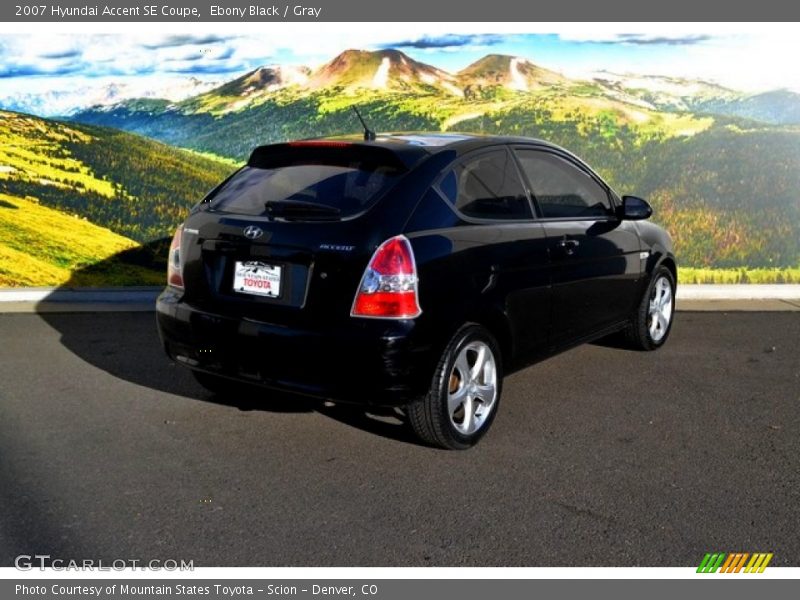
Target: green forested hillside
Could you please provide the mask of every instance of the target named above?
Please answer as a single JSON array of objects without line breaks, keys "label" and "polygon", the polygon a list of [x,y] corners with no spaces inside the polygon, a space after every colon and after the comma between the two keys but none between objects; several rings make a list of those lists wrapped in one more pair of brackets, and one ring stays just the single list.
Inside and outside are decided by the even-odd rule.
[{"label": "green forested hillside", "polygon": [[[97,124],[117,127],[174,145],[209,152],[243,161],[255,146],[270,142],[351,132],[356,131],[358,123],[350,106],[357,103],[363,114],[374,123],[379,123],[381,131],[440,129],[440,121],[433,112],[429,114],[418,105],[425,100],[399,93],[365,95],[359,98],[353,98],[339,106],[330,106],[330,102],[340,102],[341,98],[333,89],[309,95],[301,95],[288,91],[277,94],[247,110],[214,115],[208,112],[184,112],[173,110],[157,113],[141,112],[126,105],[100,110],[83,111],[72,118],[84,123]],[[439,98],[434,95],[429,101],[434,105]]]},{"label": "green forested hillside", "polygon": [[738,116],[771,124],[800,124],[800,97],[797,93],[786,90],[775,90],[767,92],[730,98],[715,98],[704,101],[697,104],[697,110],[711,114]]},{"label": "green forested hillside", "polygon": [[67,284],[74,286],[147,285],[158,285],[164,282],[164,263],[155,256],[137,255],[140,247],[136,242],[89,222],[85,219],[43,206],[34,200],[15,197],[0,192],[0,287],[29,286],[53,286]]},{"label": "green forested hillside", "polygon": [[189,207],[232,169],[231,164],[170,147],[158,142],[120,131],[105,128],[63,123],[20,114],[0,111],[0,287],[12,285],[142,285],[162,283],[165,251],[163,240],[184,217]]},{"label": "green forested hillside", "polygon": [[654,204],[657,220],[666,225],[672,233],[684,264],[698,266],[731,267],[800,267],[800,130],[744,129],[732,126],[714,128],[690,138],[672,141],[653,148],[651,155],[658,159],[658,167],[649,161],[649,168],[637,186]]},{"label": "green forested hillside", "polygon": [[493,113],[481,118],[481,123],[463,123],[465,129],[479,128],[495,133],[511,133],[548,139],[573,151],[587,160],[620,192],[642,195],[650,200],[655,210],[654,220],[664,225],[671,233],[682,264],[697,267],[797,267],[800,263],[800,129],[784,129],[718,120],[709,128],[691,135],[668,136],[657,132],[644,133],[640,128],[608,118],[591,118],[578,114],[565,121],[555,121],[540,111],[541,120],[528,118],[534,111],[513,111],[505,114]]},{"label": "green forested hillside", "polygon": [[181,221],[190,207],[232,170],[231,164],[178,149],[150,139],[113,129],[54,121],[17,113],[0,112],[0,191],[16,197],[36,199],[40,204],[79,216],[131,239],[143,242],[163,237]]},{"label": "green forested hillside", "polygon": [[534,92],[517,92],[498,86],[474,88],[469,99],[433,89],[412,92],[368,89],[353,91],[343,87],[333,87],[310,91],[287,88],[260,97],[258,102],[240,109],[219,113],[200,110],[196,100],[158,112],[149,103],[143,111],[138,104],[124,103],[114,107],[84,111],[73,116],[78,122],[113,126],[155,138],[167,143],[243,160],[256,145],[291,139],[352,133],[361,127],[351,107],[356,106],[373,128],[383,132],[425,130],[496,131],[496,121],[503,119],[506,134],[533,125],[575,130],[576,136],[588,139],[599,130],[604,138],[598,141],[605,144],[619,127],[631,127],[637,137],[688,135],[705,129],[715,122],[712,118],[656,111],[601,97],[590,87],[540,89]]}]

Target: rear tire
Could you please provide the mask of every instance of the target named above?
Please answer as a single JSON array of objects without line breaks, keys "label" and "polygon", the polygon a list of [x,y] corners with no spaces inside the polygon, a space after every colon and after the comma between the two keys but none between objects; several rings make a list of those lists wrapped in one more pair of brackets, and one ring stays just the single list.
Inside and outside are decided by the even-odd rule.
[{"label": "rear tire", "polygon": [[489,429],[496,414],[502,390],[502,369],[501,356],[497,342],[486,329],[476,324],[468,324],[461,328],[448,343],[436,368],[430,388],[426,395],[407,407],[408,420],[415,434],[426,443],[446,449],[462,450],[474,446]]},{"label": "rear tire", "polygon": [[669,336],[674,318],[676,282],[672,273],[666,266],[660,266],[653,274],[647,289],[632,318],[631,323],[625,332],[627,342],[635,349],[650,351],[660,348],[666,341]]}]

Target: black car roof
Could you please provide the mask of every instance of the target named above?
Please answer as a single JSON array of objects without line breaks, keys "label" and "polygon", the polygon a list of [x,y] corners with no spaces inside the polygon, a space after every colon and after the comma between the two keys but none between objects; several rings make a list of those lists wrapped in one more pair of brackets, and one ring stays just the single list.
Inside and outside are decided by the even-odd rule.
[{"label": "black car roof", "polygon": [[455,150],[460,153],[485,146],[500,144],[531,144],[547,146],[553,148],[558,148],[549,142],[533,138],[513,136],[503,136],[473,133],[447,132],[401,132],[397,133],[378,133],[374,141],[365,141],[362,135],[350,135],[320,139],[347,141],[378,146],[387,146],[397,148],[417,148],[421,152],[432,154],[445,150]]},{"label": "black car roof", "polygon": [[533,138],[509,136],[500,136],[469,133],[433,132],[402,132],[398,133],[379,133],[374,140],[365,141],[362,134],[356,134],[310,139],[264,146],[254,149],[251,161],[257,156],[280,151],[284,148],[339,146],[351,145],[355,147],[379,149],[393,153],[409,168],[425,157],[445,151],[452,151],[459,155],[478,148],[500,144],[516,144],[537,145],[564,151],[554,144]]}]

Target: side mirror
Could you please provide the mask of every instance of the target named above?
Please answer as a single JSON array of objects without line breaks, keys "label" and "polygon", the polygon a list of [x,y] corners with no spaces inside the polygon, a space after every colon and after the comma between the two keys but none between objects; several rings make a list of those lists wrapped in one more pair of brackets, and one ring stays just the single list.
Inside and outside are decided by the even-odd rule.
[{"label": "side mirror", "polygon": [[619,211],[619,217],[624,220],[642,220],[647,219],[652,215],[653,211],[648,202],[641,198],[634,196],[623,196],[622,201],[622,206]]}]

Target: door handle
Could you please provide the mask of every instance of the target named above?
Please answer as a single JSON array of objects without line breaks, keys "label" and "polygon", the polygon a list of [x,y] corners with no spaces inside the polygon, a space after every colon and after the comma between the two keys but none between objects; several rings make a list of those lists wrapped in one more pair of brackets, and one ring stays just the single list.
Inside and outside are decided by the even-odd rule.
[{"label": "door handle", "polygon": [[577,247],[579,247],[580,243],[578,240],[570,239],[562,239],[557,243],[558,248],[562,249],[567,255],[572,255]]}]

